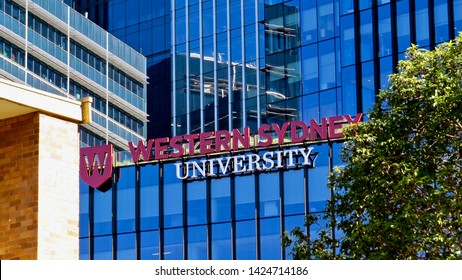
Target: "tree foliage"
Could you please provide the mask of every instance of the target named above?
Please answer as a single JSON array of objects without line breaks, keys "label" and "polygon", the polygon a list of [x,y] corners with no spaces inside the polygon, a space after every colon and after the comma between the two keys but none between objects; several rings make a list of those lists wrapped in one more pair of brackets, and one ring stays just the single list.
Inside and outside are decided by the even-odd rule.
[{"label": "tree foliage", "polygon": [[[335,259],[462,259],[462,74],[462,36],[443,44],[430,51],[413,46],[407,50],[406,59],[399,62],[397,73],[390,75],[390,86],[378,94],[378,101],[368,115],[369,120],[354,127],[347,127],[344,131],[347,138],[341,154],[346,166],[336,168],[329,176],[329,187],[334,190],[334,196],[328,205],[325,214],[328,224],[344,235],[335,237],[330,230],[322,230],[317,237],[305,235],[301,229],[294,229],[291,234],[286,234],[283,240],[286,245],[293,245],[292,255],[298,259],[318,258]],[[315,223],[316,219],[307,217],[307,225]]]}]

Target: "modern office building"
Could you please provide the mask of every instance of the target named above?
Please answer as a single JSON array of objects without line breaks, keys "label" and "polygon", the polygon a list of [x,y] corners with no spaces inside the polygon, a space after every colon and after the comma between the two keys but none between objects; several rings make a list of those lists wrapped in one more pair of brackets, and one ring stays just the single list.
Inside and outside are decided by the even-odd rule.
[{"label": "modern office building", "polygon": [[146,106],[146,58],[136,51],[59,0],[0,0],[0,77],[72,99],[78,99],[89,96],[93,98],[92,123],[81,126],[81,143],[85,146],[90,146],[111,143],[119,150],[128,150],[127,142],[146,138],[146,125],[147,121]]},{"label": "modern office building", "polygon": [[[427,49],[455,37],[462,29],[462,0],[319,0],[315,1],[239,0],[169,0],[163,1],[125,0],[104,0],[100,1],[76,1],[73,6],[147,57],[150,82],[148,89],[148,112],[151,117],[148,138],[155,140],[132,148],[133,164],[116,168],[119,178],[107,192],[101,192],[81,183],[81,259],[285,259],[289,250],[281,246],[281,233],[297,226],[303,227],[305,214],[320,214],[332,194],[326,186],[328,172],[340,162],[341,139],[335,137],[337,122],[357,120],[372,107],[379,89],[387,87],[388,79],[411,42]],[[284,133],[287,122],[297,123],[299,119],[309,128],[310,136],[301,142],[293,141],[298,136],[307,134],[303,129]],[[261,140],[271,133],[276,145],[262,145],[245,137],[258,132]],[[301,149],[309,149],[314,157],[312,164],[298,164],[305,158]],[[323,224],[305,229],[314,234]],[[236,136],[238,140],[232,147],[227,146]]]}]

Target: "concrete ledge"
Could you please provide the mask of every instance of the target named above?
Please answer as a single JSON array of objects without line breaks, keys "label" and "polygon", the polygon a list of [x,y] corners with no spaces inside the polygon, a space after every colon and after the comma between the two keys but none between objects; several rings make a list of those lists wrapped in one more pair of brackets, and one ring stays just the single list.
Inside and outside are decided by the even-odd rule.
[{"label": "concrete ledge", "polygon": [[68,120],[77,123],[81,123],[83,119],[82,116],[81,102],[42,91],[31,87],[6,80],[0,78],[0,109],[0,119],[5,119],[14,117],[33,112],[39,112],[54,116],[58,118]]}]

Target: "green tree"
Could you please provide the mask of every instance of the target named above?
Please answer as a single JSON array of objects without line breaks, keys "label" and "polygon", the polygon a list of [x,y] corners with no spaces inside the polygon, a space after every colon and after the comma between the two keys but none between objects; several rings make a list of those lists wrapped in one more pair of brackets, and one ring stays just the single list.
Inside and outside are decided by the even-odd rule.
[{"label": "green tree", "polygon": [[[288,246],[293,245],[292,256],[298,259],[318,258],[337,259],[462,259],[462,74],[462,36],[441,45],[430,51],[413,46],[407,50],[406,59],[399,62],[397,73],[391,75],[389,87],[379,93],[377,103],[368,115],[368,120],[354,127],[347,127],[344,131],[347,140],[343,147],[342,156],[345,166],[335,168],[329,178],[329,187],[333,189],[335,195],[326,208],[325,215],[329,225],[344,234],[336,239],[331,230],[323,230],[315,237],[306,235],[298,228],[284,235],[283,242]],[[307,218],[307,225],[317,223],[316,219],[311,216]]]}]

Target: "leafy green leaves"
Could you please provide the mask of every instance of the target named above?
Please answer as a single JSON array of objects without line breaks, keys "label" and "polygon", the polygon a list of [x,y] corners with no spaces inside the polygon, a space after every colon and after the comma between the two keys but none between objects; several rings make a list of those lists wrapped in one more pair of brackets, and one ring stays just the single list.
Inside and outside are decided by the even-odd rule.
[{"label": "leafy green leaves", "polygon": [[295,242],[293,256],[297,258],[396,259],[462,259],[462,58],[462,38],[458,37],[452,42],[442,44],[432,51],[423,50],[414,45],[407,50],[406,59],[399,62],[397,73],[390,75],[390,88],[380,91],[377,104],[369,114],[369,121],[354,127],[343,130],[348,140],[343,147],[342,160],[347,164],[341,168],[336,168],[329,178],[329,186],[336,193],[326,209],[325,218],[345,235],[335,240],[330,231],[321,231],[318,236],[307,239],[300,231],[292,233],[295,241],[286,233],[286,243]]}]

